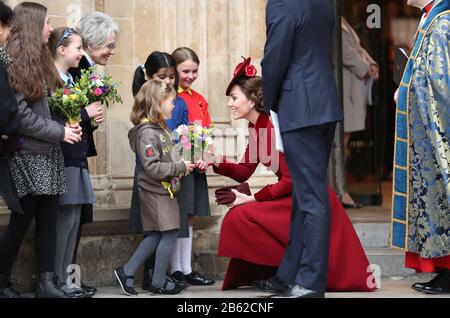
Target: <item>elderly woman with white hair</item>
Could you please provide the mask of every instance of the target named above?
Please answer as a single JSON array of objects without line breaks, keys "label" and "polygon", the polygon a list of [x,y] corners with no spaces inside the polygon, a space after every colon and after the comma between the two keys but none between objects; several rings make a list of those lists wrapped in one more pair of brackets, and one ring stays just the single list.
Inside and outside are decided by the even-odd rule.
[{"label": "elderly woman with white hair", "polygon": [[[82,70],[88,69],[97,65],[106,66],[111,56],[115,54],[116,43],[119,32],[119,28],[116,22],[109,15],[99,12],[92,12],[83,16],[77,27],[77,32],[81,35],[82,39],[83,49],[85,53],[81,60],[78,68],[68,70],[76,82],[79,78]],[[73,157],[77,157],[81,154],[85,155],[81,163],[87,168],[87,158],[96,156],[97,154],[93,136],[93,132],[98,128],[90,125],[90,119],[95,119],[96,124],[101,124],[104,120],[104,116],[103,109],[100,103],[94,103],[82,109],[82,118],[89,118],[88,131],[83,130],[82,142],[76,147],[72,147]],[[76,241],[72,263],[77,264],[76,260],[78,248],[82,231],[82,225],[93,222],[93,213],[92,204],[83,204],[81,214],[81,218]],[[87,291],[91,295],[95,294],[96,289],[82,284],[82,288]],[[79,187],[73,191],[68,191],[69,194],[78,191],[83,187]],[[64,205],[64,202],[59,203]]]}]

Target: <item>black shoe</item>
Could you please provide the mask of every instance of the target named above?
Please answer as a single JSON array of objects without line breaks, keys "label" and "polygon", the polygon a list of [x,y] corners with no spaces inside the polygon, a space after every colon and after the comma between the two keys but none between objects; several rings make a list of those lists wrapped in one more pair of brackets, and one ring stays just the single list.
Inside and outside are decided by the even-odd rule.
[{"label": "black shoe", "polygon": [[443,271],[441,276],[437,280],[430,284],[425,287],[423,291],[428,294],[450,294],[450,270],[447,270]]},{"label": "black shoe", "polygon": [[206,278],[197,272],[193,271],[195,272],[189,273],[191,274],[186,275],[186,280],[189,284],[199,286],[209,286],[215,284],[215,281],[211,279]]},{"label": "black shoe", "polygon": [[18,291],[15,290],[12,283],[11,282],[9,276],[4,275],[0,275],[0,298],[23,298]]},{"label": "black shoe", "polygon": [[[188,287],[188,283],[185,281],[179,281],[169,274],[166,274],[166,280],[174,284],[176,284],[176,283],[186,288]],[[145,291],[150,291],[152,279],[153,278],[152,274],[149,274],[148,277],[148,281],[143,281],[142,288]],[[180,273],[182,274],[181,271]]]},{"label": "black shoe", "polygon": [[282,293],[287,292],[290,286],[282,281],[281,279],[276,276],[273,277],[267,280],[258,280],[252,283],[252,286],[259,290],[266,292],[273,293]]},{"label": "black shoe", "polygon": [[88,298],[87,295],[87,293],[83,290],[74,289],[73,291],[69,292],[65,291],[63,287],[65,286],[65,284],[60,282],[57,285],[59,289],[60,289],[65,293],[68,298],[79,298],[77,299],[84,298]]},{"label": "black shoe", "polygon": [[81,283],[81,289],[83,289],[87,294],[92,295],[89,297],[93,297],[97,292],[97,289],[91,286],[85,285],[82,281]]},{"label": "black shoe", "polygon": [[346,209],[359,209],[363,207],[364,205],[360,203],[356,203],[356,202],[351,204],[343,203],[341,200],[341,203],[345,210]]},{"label": "black shoe", "polygon": [[185,283],[187,282],[186,277],[181,271],[177,271],[173,273],[172,273],[171,277],[177,281],[178,282],[185,282]]},{"label": "black shoe", "polygon": [[268,297],[269,298],[325,298],[325,293],[306,289],[300,285],[296,285],[292,287],[287,291],[283,293],[279,293]]},{"label": "black shoe", "polygon": [[60,289],[57,285],[56,280],[55,273],[46,272],[48,273],[43,273],[39,274],[39,280],[35,295],[36,298],[69,298],[64,291]]},{"label": "black shoe", "polygon": [[168,281],[167,279],[163,287],[161,288],[157,288],[152,285],[150,287],[148,291],[152,294],[158,294],[173,295],[178,294],[186,288],[186,287],[178,283],[174,283],[174,287],[170,289],[167,288]]},{"label": "black shoe", "polygon": [[431,280],[429,282],[415,283],[411,286],[411,288],[417,291],[421,292],[425,292],[425,288],[439,282],[441,279],[447,275],[445,270],[438,274]]},{"label": "black shoe", "polygon": [[[169,274],[167,274],[166,277],[166,279],[170,282],[175,284],[176,283],[181,285],[186,288],[190,285],[185,281],[187,280],[177,280],[173,275]],[[183,278],[185,279],[185,277],[183,274]]]},{"label": "black shoe", "polygon": [[127,279],[134,279],[134,276],[127,276],[124,271],[123,267],[120,267],[114,271],[114,273],[124,293],[129,296],[137,296],[138,294],[134,288],[132,287],[127,286],[126,283]]}]

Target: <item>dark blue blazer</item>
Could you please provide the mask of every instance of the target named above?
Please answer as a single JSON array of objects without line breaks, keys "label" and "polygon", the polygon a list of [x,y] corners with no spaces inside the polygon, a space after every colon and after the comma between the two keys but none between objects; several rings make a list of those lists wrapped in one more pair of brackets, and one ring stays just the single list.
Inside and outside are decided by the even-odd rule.
[{"label": "dark blue blazer", "polygon": [[166,124],[170,130],[171,131],[173,131],[181,125],[188,125],[189,121],[188,116],[188,110],[187,106],[185,102],[182,98],[177,96],[174,102],[175,107],[172,114],[172,118],[168,120],[166,120]]},{"label": "dark blue blazer", "polygon": [[319,125],[343,120],[343,114],[336,83],[333,72],[332,57],[332,44],[335,19],[333,8],[330,0],[268,0],[266,16],[267,32],[267,41],[265,46],[264,57],[261,64],[262,68],[264,104],[266,112],[272,110],[278,113],[281,131],[285,132],[307,127]]}]

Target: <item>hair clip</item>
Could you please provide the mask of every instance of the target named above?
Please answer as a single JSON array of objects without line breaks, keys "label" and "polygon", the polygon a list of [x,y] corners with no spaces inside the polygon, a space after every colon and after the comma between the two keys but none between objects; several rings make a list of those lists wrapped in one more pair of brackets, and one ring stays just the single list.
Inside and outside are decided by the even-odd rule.
[{"label": "hair clip", "polygon": [[166,92],[167,88],[167,84],[165,82],[161,82],[160,92],[163,94]]}]

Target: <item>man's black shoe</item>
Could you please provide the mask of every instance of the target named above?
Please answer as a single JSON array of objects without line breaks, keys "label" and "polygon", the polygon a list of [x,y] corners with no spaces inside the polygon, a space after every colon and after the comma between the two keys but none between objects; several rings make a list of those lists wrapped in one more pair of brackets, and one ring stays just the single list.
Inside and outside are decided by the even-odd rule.
[{"label": "man's black shoe", "polygon": [[137,296],[138,294],[133,287],[128,286],[126,285],[127,279],[134,279],[134,276],[127,276],[124,271],[123,267],[120,267],[114,271],[115,276],[119,282],[120,285],[124,293],[129,296]]},{"label": "man's black shoe", "polygon": [[447,270],[444,270],[438,274],[431,280],[429,282],[415,283],[411,286],[411,288],[417,291],[421,292],[425,292],[425,288],[433,285],[440,282],[443,278],[448,275]]},{"label": "man's black shoe", "polygon": [[423,291],[428,294],[450,294],[450,270],[444,270],[440,278],[432,283],[425,287]]},{"label": "man's black shoe", "polygon": [[252,283],[252,286],[257,289],[265,292],[274,293],[283,293],[289,290],[289,285],[285,283],[279,278],[276,276],[273,277],[267,280],[258,280]]},{"label": "man's black shoe", "polygon": [[325,294],[324,292],[320,292],[307,289],[299,285],[296,285],[292,287],[287,291],[283,293],[279,293],[271,296],[268,297],[270,298],[325,298]]},{"label": "man's black shoe", "polygon": [[209,286],[215,284],[215,281],[211,279],[209,279],[194,271],[194,272],[191,273],[185,276],[188,283],[192,285],[203,286]]}]

